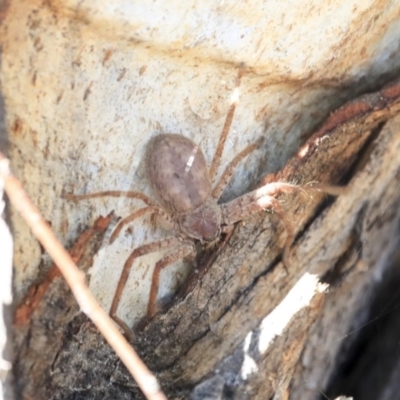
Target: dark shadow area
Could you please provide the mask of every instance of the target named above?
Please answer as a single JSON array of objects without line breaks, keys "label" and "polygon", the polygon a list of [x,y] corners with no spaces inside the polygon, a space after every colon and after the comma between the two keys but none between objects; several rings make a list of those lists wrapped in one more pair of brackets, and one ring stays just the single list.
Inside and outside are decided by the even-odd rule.
[{"label": "dark shadow area", "polygon": [[365,304],[369,311],[368,323],[360,329],[357,339],[349,347],[344,340],[336,371],[332,377],[328,389],[325,393],[327,397],[320,397],[320,400],[333,399],[340,395],[352,396],[356,400],[393,400],[400,399],[400,250],[398,245],[397,252],[387,261],[391,264],[383,276],[375,295],[370,304]]}]

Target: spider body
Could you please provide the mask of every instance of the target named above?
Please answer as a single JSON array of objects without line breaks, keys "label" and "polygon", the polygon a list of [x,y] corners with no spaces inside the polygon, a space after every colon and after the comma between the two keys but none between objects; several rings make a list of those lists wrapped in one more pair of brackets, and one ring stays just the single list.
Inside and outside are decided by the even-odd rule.
[{"label": "spider body", "polygon": [[157,202],[139,192],[108,191],[77,196],[69,194],[68,199],[79,200],[107,196],[136,198],[141,200],[147,205],[120,221],[111,236],[110,242],[114,241],[125,226],[138,218],[148,214],[154,215],[161,226],[174,233],[173,236],[151,243],[145,244],[133,250],[124,265],[116,290],[110,310],[110,314],[127,333],[130,329],[117,315],[118,306],[134,260],[144,255],[159,251],[168,252],[154,267],[147,311],[147,318],[153,317],[157,309],[156,302],[159,286],[161,270],[185,257],[193,256],[196,251],[196,241],[208,242],[216,239],[221,233],[230,231],[235,223],[256,212],[271,208],[279,215],[287,230],[286,249],[293,238],[291,227],[274,196],[282,191],[290,191],[294,186],[286,183],[272,183],[224,204],[218,204],[219,199],[230,180],[238,164],[247,156],[261,146],[262,140],[248,146],[238,154],[227,166],[217,182],[215,182],[223,151],[236,106],[236,103],[232,103],[229,110],[210,168],[199,146],[186,137],[176,134],[159,134],[150,140],[145,153],[145,165],[147,177],[155,195]]},{"label": "spider body", "polygon": [[221,231],[222,214],[216,200],[211,197],[212,187],[205,158],[200,148],[188,138],[177,134],[160,134],[153,138],[147,146],[145,158],[146,164],[146,170],[149,182],[162,208],[169,213],[174,223],[174,228],[190,238],[202,241],[211,241],[217,238]]},{"label": "spider body", "polygon": [[[206,160],[199,146],[186,137],[176,134],[160,134],[151,139],[146,149],[145,158],[145,166],[148,180],[158,202],[139,192],[108,191],[77,196],[71,195],[66,197],[75,200],[107,196],[136,198],[141,200],[147,205],[120,221],[111,236],[110,242],[114,241],[124,227],[129,223],[147,214],[153,215],[162,226],[173,233],[173,235],[158,241],[142,245],[132,251],[125,263],[119,280],[110,310],[110,314],[127,333],[131,330],[117,317],[117,309],[134,260],[144,255],[159,251],[166,251],[165,256],[156,263],[153,272],[147,312],[147,318],[153,317],[157,309],[156,304],[161,272],[164,268],[184,258],[195,254],[197,241],[206,242],[214,240],[222,233],[231,230],[235,224],[253,214],[271,208],[284,224],[287,235],[283,255],[284,264],[287,264],[287,254],[294,237],[292,227],[276,197],[283,192],[291,192],[301,187],[283,182],[272,182],[224,204],[218,204],[218,201],[229,182],[238,164],[262,144],[262,140],[248,146],[230,161],[216,183],[216,178],[220,164],[224,147],[237,103],[233,102],[228,112],[211,165],[208,167]],[[337,191],[325,185],[313,187],[337,196]],[[237,81],[238,86],[243,70],[241,67]]]}]

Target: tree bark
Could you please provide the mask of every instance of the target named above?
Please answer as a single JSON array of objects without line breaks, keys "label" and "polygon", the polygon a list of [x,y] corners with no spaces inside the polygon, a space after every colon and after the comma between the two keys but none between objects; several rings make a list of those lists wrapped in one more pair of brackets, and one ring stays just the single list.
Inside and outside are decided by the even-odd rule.
[{"label": "tree bark", "polygon": [[[266,211],[236,225],[234,231],[201,253],[195,264],[174,265],[163,272],[159,298],[175,293],[180,281],[186,281],[178,294],[149,322],[139,320],[146,310],[152,270],[159,254],[138,260],[133,267],[117,315],[134,328],[133,344],[157,375],[169,399],[332,399],[341,394],[359,399],[392,399],[397,388],[399,365],[387,343],[397,336],[396,312],[389,306],[396,298],[399,231],[399,173],[399,81],[382,86],[398,76],[400,62],[398,23],[400,8],[399,2],[336,0],[329,2],[298,1],[295,8],[284,2],[179,2],[115,1],[72,1],[13,0],[0,5],[1,83],[12,168],[53,229],[88,274],[91,289],[105,309],[109,308],[123,264],[134,247],[166,236],[145,219],[127,228],[112,245],[104,245],[112,227],[111,208],[116,217],[125,217],[142,205],[138,202],[102,200],[75,204],[66,200],[64,193],[80,194],[113,189],[139,191],[151,195],[141,162],[147,142],[158,133],[179,133],[199,144],[211,161],[235,88],[241,93],[223,156],[224,166],[247,146],[263,138],[263,145],[239,166],[221,201],[227,202],[258,186],[279,180],[306,186],[314,182],[342,185],[348,190],[336,198],[308,188],[277,197],[297,233],[284,267],[281,260],[287,233],[278,217]],[[15,361],[17,399],[139,399],[143,396],[118,359],[79,309],[49,258],[18,215],[10,209],[14,240]],[[240,87],[235,85],[239,65],[246,63]],[[0,281],[4,282],[6,268],[2,264]],[[346,104],[327,119],[333,109]],[[196,271],[185,280],[190,267]],[[0,248],[9,252],[11,244]]]},{"label": "tree bark", "polygon": [[[370,305],[386,275],[393,277],[394,255],[399,242],[400,118],[400,82],[396,81],[379,91],[352,101],[333,114],[277,175],[264,177],[262,184],[279,180],[304,183],[314,181],[346,185],[346,193],[330,199],[312,189],[279,197],[296,229],[296,240],[290,251],[289,265],[284,266],[280,258],[285,232],[276,216],[262,213],[236,226],[232,236],[199,260],[197,277],[191,279],[178,297],[153,319],[136,330],[133,345],[156,373],[169,399],[259,399],[318,399],[322,392],[329,396],[344,394],[332,383],[357,340],[363,326],[372,320]],[[141,394],[123,367],[89,322],[79,311],[60,278],[53,279],[33,314],[22,319],[26,325],[19,346],[16,369],[22,398],[75,399],[119,398],[124,399],[141,398]],[[89,259],[97,252],[90,245],[84,245]],[[374,398],[385,398],[383,393],[390,388],[381,387]]]}]

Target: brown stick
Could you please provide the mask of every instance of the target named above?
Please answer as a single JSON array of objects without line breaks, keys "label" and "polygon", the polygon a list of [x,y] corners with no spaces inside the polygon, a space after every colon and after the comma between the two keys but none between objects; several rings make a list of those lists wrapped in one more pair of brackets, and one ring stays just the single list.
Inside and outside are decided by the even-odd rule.
[{"label": "brown stick", "polygon": [[94,323],[127,368],[148,400],[166,400],[157,380],[123,336],[105,311],[101,308],[85,283],[85,276],[74,263],[69,254],[57,239],[50,227],[43,218],[37,208],[31,201],[18,180],[9,170],[9,161],[0,151],[0,176],[4,181],[5,190],[12,204],[21,214],[37,238],[53,259],[63,275],[71,289],[81,309]]}]

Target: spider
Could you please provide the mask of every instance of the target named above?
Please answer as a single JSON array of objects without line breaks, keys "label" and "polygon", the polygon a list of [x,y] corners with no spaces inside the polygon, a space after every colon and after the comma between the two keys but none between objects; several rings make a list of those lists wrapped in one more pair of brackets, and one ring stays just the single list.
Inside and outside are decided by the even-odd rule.
[{"label": "spider", "polygon": [[[163,227],[176,234],[158,241],[142,245],[132,251],[124,265],[109,312],[111,317],[126,330],[126,325],[116,314],[120,300],[132,266],[135,259],[144,255],[168,249],[167,254],[156,263],[152,277],[147,313],[148,320],[157,312],[156,300],[160,279],[160,274],[163,269],[181,259],[194,256],[196,251],[196,242],[204,243],[214,241],[223,233],[229,232],[236,223],[261,210],[271,209],[276,213],[282,222],[287,233],[283,256],[284,264],[294,236],[292,227],[276,197],[279,193],[292,191],[302,187],[283,182],[272,182],[222,205],[217,203],[229,182],[237,165],[247,156],[261,146],[262,140],[250,145],[243,150],[227,165],[218,182],[214,184],[225,144],[233,118],[237,101],[233,101],[230,106],[210,168],[199,146],[184,136],[177,134],[160,134],[152,138],[147,146],[145,156],[145,166],[148,180],[158,201],[154,201],[140,192],[107,191],[83,195],[66,195],[68,199],[76,200],[107,196],[136,198],[142,200],[146,206],[121,220],[111,235],[110,242],[114,241],[124,226],[142,216],[148,214],[156,217]],[[240,67],[237,79],[236,90],[239,85],[243,71]]]}]

